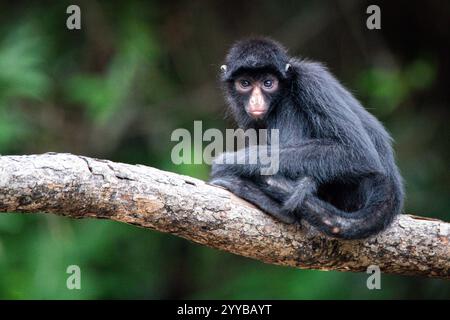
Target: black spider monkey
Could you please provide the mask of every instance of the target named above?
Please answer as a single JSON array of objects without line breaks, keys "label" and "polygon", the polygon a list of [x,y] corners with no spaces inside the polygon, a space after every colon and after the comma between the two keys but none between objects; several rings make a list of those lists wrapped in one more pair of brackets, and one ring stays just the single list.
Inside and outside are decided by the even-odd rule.
[{"label": "black spider monkey", "polygon": [[271,176],[262,176],[260,164],[226,164],[228,158],[232,159],[236,156],[248,156],[257,150],[253,145],[234,152],[224,153],[213,162],[210,183],[222,186],[282,221],[290,224],[303,218],[319,230],[332,237],[347,239],[364,238],[382,231],[402,209],[404,193],[400,174],[395,162],[391,144],[391,138],[378,120],[364,109],[360,103],[319,63],[289,57],[286,50],[278,42],[265,38],[257,38],[237,42],[230,50],[222,67],[221,79],[231,113],[241,129],[279,129],[279,172]]}]

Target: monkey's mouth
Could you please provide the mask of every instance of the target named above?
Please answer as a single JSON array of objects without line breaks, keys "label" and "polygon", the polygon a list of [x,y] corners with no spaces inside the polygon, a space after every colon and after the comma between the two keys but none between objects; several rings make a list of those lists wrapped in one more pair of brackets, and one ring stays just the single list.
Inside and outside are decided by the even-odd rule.
[{"label": "monkey's mouth", "polygon": [[253,110],[250,112],[247,113],[252,117],[256,119],[260,119],[261,118],[266,114],[266,110]]}]

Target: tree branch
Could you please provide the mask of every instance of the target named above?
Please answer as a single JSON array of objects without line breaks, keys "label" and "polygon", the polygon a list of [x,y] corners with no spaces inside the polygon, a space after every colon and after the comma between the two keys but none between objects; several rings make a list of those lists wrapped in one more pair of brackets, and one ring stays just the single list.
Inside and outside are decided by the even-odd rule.
[{"label": "tree branch", "polygon": [[399,216],[386,231],[369,239],[354,241],[346,241],[329,238],[317,232],[305,224],[287,225],[276,221],[256,208],[225,190],[196,179],[140,165],[131,165],[67,154],[45,154],[25,156],[0,156],[0,212],[22,212],[26,213],[45,212],[77,218],[105,218],[174,234],[198,243],[269,263],[311,269],[350,271],[358,272],[365,271],[369,265],[378,265],[382,272],[407,275],[419,275],[450,279],[450,224],[439,220],[403,215]]}]

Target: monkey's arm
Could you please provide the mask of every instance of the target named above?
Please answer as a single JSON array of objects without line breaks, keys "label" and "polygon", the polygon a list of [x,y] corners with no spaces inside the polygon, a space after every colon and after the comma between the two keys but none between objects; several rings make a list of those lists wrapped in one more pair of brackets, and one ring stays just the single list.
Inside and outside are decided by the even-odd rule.
[{"label": "monkey's arm", "polygon": [[296,179],[306,176],[313,177],[320,183],[332,181],[345,177],[348,178],[354,178],[376,174],[383,174],[383,169],[378,156],[372,155],[364,150],[358,150],[353,147],[348,147],[332,141],[315,139],[296,147],[288,147],[280,149],[279,168],[280,174]]},{"label": "monkey's arm", "polygon": [[[319,182],[326,182],[345,177],[360,177],[384,172],[383,171],[378,155],[374,155],[369,151],[362,147],[358,149],[354,146],[350,147],[345,146],[341,143],[335,142],[330,139],[310,139],[289,147],[279,147],[278,156],[272,155],[272,161],[278,161],[279,174],[293,180],[296,180],[305,176],[312,177]],[[241,159],[258,158],[260,153],[266,154],[271,152],[264,146],[253,146],[238,151],[235,153],[224,153],[221,158],[215,161],[215,169],[217,172],[232,173],[239,176],[252,177],[261,175],[261,162],[250,163]],[[240,159],[240,163],[246,162],[245,164],[234,163],[230,164],[222,164],[227,163],[236,162],[236,159]]]}]

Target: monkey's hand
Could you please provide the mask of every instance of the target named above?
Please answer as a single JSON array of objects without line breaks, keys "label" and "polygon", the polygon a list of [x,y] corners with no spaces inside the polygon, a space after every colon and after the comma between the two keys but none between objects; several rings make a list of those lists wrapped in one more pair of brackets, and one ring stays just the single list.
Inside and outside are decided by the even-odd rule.
[{"label": "monkey's hand", "polygon": [[231,181],[225,177],[214,177],[208,181],[208,184],[212,185],[219,186],[226,189],[230,191],[233,189]]},{"label": "monkey's hand", "polygon": [[291,213],[295,213],[296,215],[301,217],[303,211],[302,209],[306,196],[316,194],[318,186],[316,182],[310,177],[303,177],[298,180],[293,187],[293,191],[288,199],[284,202],[283,206],[282,211]]}]

